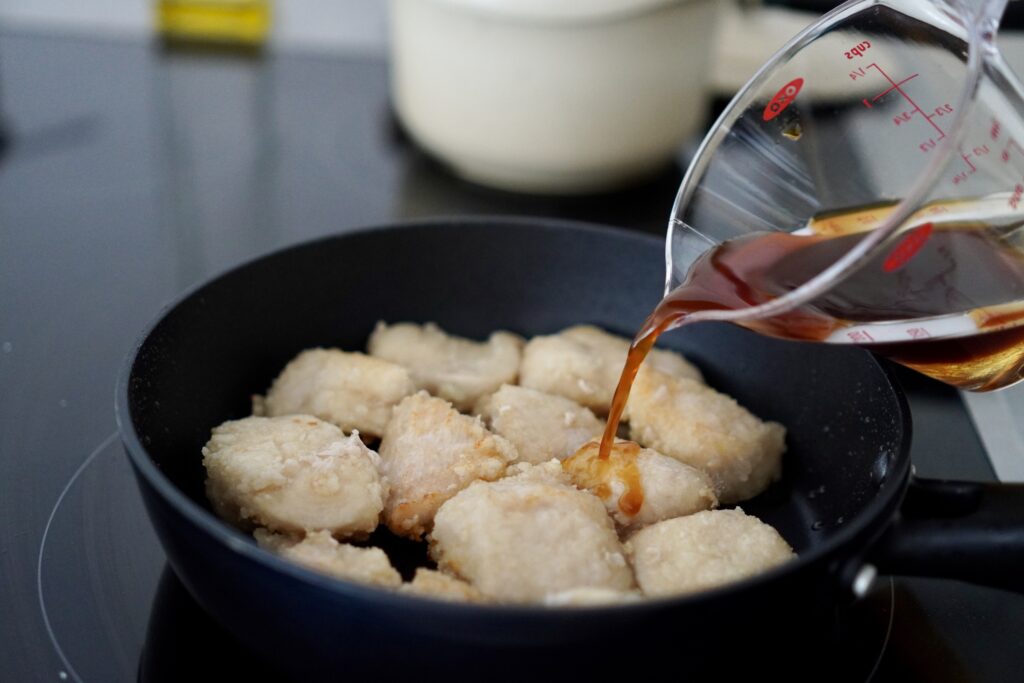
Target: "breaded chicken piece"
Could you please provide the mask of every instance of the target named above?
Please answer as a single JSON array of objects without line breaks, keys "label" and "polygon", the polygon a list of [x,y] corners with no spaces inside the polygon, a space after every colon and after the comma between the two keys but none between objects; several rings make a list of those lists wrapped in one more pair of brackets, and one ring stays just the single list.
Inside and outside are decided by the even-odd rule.
[{"label": "breaded chicken piece", "polygon": [[785,427],[775,422],[764,422],[739,405],[735,400],[699,382],[652,370],[637,376],[628,401],[631,440],[702,470],[710,476],[720,503],[728,504],[749,499],[759,494],[781,475],[781,458],[785,448]]},{"label": "breaded chicken piece", "polygon": [[546,595],[544,599],[544,605],[551,607],[580,607],[603,606],[636,602],[643,598],[639,591],[621,591],[602,588],[576,588]]},{"label": "breaded chicken piece", "polygon": [[634,581],[612,523],[600,501],[590,493],[579,490],[565,482],[557,460],[548,464],[533,466],[522,464],[516,466],[517,474],[494,482],[476,482],[445,503],[437,513],[430,537],[431,553],[442,569],[463,577],[487,597],[504,602],[541,602],[549,595],[573,589],[589,588],[628,591],[634,587]]},{"label": "breaded chicken piece", "polygon": [[[630,344],[629,340],[606,332],[594,326],[583,325],[568,328],[554,335],[533,337],[526,345],[520,370],[520,385],[569,398],[603,416],[608,414],[614,392],[625,363]],[[703,381],[699,370],[677,353],[668,350],[652,349],[639,372],[647,372],[646,368],[654,368],[673,375]]]},{"label": "breaded chicken piece", "polygon": [[738,509],[704,511],[688,516],[663,521],[640,530],[627,541],[626,546],[641,589],[646,596],[662,596],[696,592],[727,584],[760,573],[795,557],[793,550],[774,528]]},{"label": "breaded chicken piece", "polygon": [[254,401],[254,412],[258,409],[268,417],[296,414],[310,414],[337,425],[347,432],[355,429],[366,435],[380,437],[390,417],[392,408],[404,397],[415,393],[416,388],[407,369],[399,365],[358,353],[348,353],[335,349],[318,348],[304,351],[294,358],[274,381],[265,398]]},{"label": "breaded chicken piece", "polygon": [[571,478],[564,470],[559,461],[553,459],[542,463],[536,464],[524,462],[517,462],[509,466],[504,474],[506,478],[516,477],[521,481],[531,481],[568,486],[574,486]]},{"label": "breaded chicken piece", "polygon": [[518,453],[520,461],[535,463],[545,462],[553,458],[561,460],[573,454],[584,442],[601,435],[605,424],[589,410],[566,398],[519,386],[503,385],[498,391],[477,401],[474,412],[482,417],[488,428],[512,442]]},{"label": "breaded chicken piece", "polygon": [[339,542],[326,531],[309,532],[302,540],[269,532],[264,529],[258,529],[253,533],[259,545],[289,560],[313,570],[336,578],[389,587],[398,587],[402,584],[401,576],[392,566],[384,551],[375,547],[359,547]]},{"label": "breaded chicken piece", "polygon": [[390,494],[385,502],[384,515],[385,524],[397,535],[417,539],[430,528],[435,513],[442,504],[476,479],[493,480],[503,476],[507,464],[517,458],[514,446],[505,439],[487,431],[479,419],[460,414],[447,401],[420,392],[398,403],[380,444],[381,472],[390,484]]},{"label": "breaded chicken piece", "polygon": [[247,521],[278,531],[296,532],[326,530],[340,537],[362,537],[375,529],[387,495],[387,485],[378,473],[379,455],[366,447],[355,432],[348,437],[337,427],[308,415],[283,417],[252,417],[224,423],[213,430],[210,440],[203,449],[207,495],[217,513],[231,522]]},{"label": "breaded chicken piece", "polygon": [[480,397],[492,393],[505,383],[514,383],[518,375],[524,341],[520,336],[502,331],[492,333],[486,342],[479,342],[447,334],[434,323],[419,325],[411,323],[387,324],[379,322],[368,340],[368,352],[373,356],[397,363],[408,368],[417,387],[449,401],[459,410],[468,411]]},{"label": "breaded chicken piece", "polygon": [[700,470],[650,449],[643,449],[633,442],[617,440],[606,460],[599,459],[599,439],[586,444],[574,455],[562,462],[563,468],[571,477],[574,483],[599,497],[618,526],[625,532],[660,521],[716,507],[717,501],[710,478]]},{"label": "breaded chicken piece", "polygon": [[444,600],[458,602],[484,602],[484,596],[469,584],[462,580],[439,571],[423,568],[418,568],[412,581],[401,586],[400,590],[405,593],[414,594]]}]

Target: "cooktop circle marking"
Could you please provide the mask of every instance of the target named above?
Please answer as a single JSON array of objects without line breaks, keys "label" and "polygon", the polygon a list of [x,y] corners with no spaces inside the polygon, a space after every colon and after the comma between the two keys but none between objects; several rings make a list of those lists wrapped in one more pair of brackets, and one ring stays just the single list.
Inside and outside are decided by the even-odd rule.
[{"label": "cooktop circle marking", "polygon": [[70,678],[79,683],[84,683],[65,655],[55,636],[47,611],[43,594],[42,575],[44,553],[47,539],[53,521],[62,502],[73,485],[82,473],[97,456],[108,448],[118,437],[119,432],[115,431],[105,438],[89,455],[75,471],[59,495],[51,511],[43,532],[40,544],[37,562],[37,594],[45,628],[59,658],[66,669],[58,673],[58,677],[62,680]]},{"label": "cooktop circle marking", "polygon": [[886,631],[879,654],[871,670],[866,679],[866,683],[871,683],[880,666],[888,645],[891,635],[894,621],[895,603],[895,594],[894,577],[888,577],[890,602],[888,620]]},{"label": "cooktop circle marking", "polygon": [[[64,667],[57,675],[60,681],[72,680],[78,683],[85,683],[74,668],[58,642],[47,612],[42,583],[43,560],[49,531],[64,500],[73,486],[92,462],[116,441],[120,433],[116,431],[108,435],[98,446],[96,446],[74,472],[59,495],[50,513],[42,535],[37,561],[37,596],[45,628],[57,655]],[[878,671],[890,640],[894,621],[895,603],[895,586],[893,577],[888,577],[889,611],[886,630],[880,649],[873,666],[865,681],[869,683]]]}]

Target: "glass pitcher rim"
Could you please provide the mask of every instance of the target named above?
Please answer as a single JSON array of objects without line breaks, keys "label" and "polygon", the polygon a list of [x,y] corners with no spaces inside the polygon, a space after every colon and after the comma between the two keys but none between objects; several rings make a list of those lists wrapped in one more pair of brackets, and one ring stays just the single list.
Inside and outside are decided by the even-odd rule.
[{"label": "glass pitcher rim", "polygon": [[[957,12],[958,24],[964,28],[967,46],[966,77],[956,99],[955,112],[947,137],[940,141],[931,161],[887,217],[844,255],[802,285],[766,303],[734,310],[705,310],[694,314],[693,319],[729,321],[759,319],[782,313],[816,298],[863,266],[871,257],[876,247],[887,239],[914,214],[939,180],[961,142],[977,91],[984,78],[984,68],[989,53],[999,55],[993,40],[1007,0],[983,0],[972,6],[963,0],[922,0],[929,3],[939,3]],[[729,131],[730,118],[747,108],[744,95],[760,88],[778,65],[817,39],[828,27],[869,7],[894,4],[883,0],[849,0],[824,14],[792,38],[769,58],[737,93],[719,116],[698,148],[683,178],[672,207],[666,234],[665,254],[666,274],[665,294],[673,287],[673,232],[677,227],[689,230],[714,245],[720,243],[679,219],[682,210],[700,183],[693,183],[694,176],[702,176],[713,154],[708,151],[715,149]]]}]

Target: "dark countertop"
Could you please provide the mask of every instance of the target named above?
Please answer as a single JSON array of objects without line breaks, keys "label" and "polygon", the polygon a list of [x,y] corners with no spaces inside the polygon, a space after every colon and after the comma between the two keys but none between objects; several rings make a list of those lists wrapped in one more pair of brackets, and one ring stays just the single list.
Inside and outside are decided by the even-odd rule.
[{"label": "dark countertop", "polygon": [[[272,55],[262,59],[165,53],[148,44],[0,32],[0,112],[9,141],[0,163],[0,561],[4,586],[0,606],[0,679],[53,681],[61,667],[40,615],[36,573],[40,541],[55,501],[86,456],[114,430],[112,403],[114,376],[137,333],[175,293],[228,266],[286,244],[363,225],[438,214],[520,214],[582,219],[662,234],[682,171],[678,166],[636,189],[592,198],[529,198],[488,190],[459,181],[413,148],[398,131],[389,112],[385,65],[378,58]],[[1024,633],[1024,598],[949,582],[899,579],[893,644],[877,680],[1002,681],[1015,672]],[[900,372],[910,395],[915,425],[914,459],[919,475],[992,480],[994,476],[956,391]],[[636,266],[662,269],[661,262]]]}]

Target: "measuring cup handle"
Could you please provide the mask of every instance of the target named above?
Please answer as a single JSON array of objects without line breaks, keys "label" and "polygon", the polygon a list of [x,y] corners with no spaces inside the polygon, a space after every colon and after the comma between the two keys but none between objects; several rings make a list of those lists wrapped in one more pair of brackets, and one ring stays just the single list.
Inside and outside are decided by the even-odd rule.
[{"label": "measuring cup handle", "polygon": [[890,574],[950,578],[1024,593],[1024,484],[979,483],[920,479],[911,479],[907,494],[895,520],[869,553],[869,560],[880,572]]},{"label": "measuring cup handle", "polygon": [[975,8],[978,13],[976,20],[988,22],[992,31],[997,29],[1006,9],[1009,0],[982,0],[982,2],[978,3],[972,7],[973,2],[968,4],[968,10]]}]

